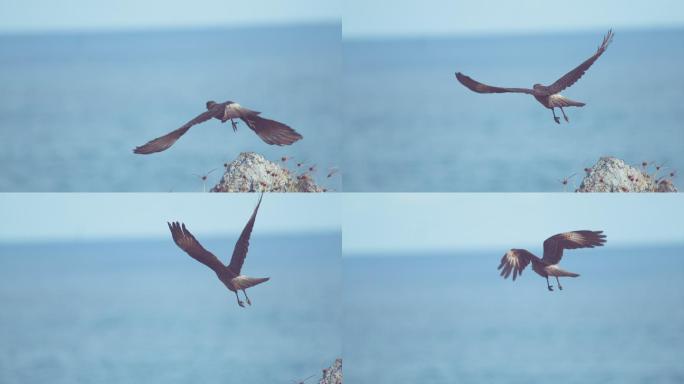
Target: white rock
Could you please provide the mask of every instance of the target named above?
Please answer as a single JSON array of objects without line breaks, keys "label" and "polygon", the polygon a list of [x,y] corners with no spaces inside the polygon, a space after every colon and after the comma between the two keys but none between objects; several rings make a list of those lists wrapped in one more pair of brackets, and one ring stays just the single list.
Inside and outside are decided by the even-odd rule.
[{"label": "white rock", "polygon": [[223,177],[210,191],[213,192],[325,192],[324,188],[317,185],[308,173],[297,175],[292,174],[289,170],[276,163],[267,160],[261,155],[251,152],[243,152],[233,161],[227,165]]},{"label": "white rock", "polygon": [[612,157],[602,157],[589,171],[582,181],[576,192],[677,192],[677,190],[669,179],[658,179],[658,174],[649,174],[646,169],[639,169],[629,165],[619,159]]},{"label": "white rock", "polygon": [[342,359],[338,358],[331,367],[323,370],[323,377],[319,380],[319,384],[342,384]]}]

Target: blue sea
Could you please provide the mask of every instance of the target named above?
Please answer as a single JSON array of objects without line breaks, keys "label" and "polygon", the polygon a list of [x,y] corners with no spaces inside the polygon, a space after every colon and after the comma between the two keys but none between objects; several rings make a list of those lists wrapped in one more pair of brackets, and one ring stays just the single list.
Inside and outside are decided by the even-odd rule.
[{"label": "blue sea", "polygon": [[[179,250],[171,240],[104,241],[87,243],[48,243],[28,245],[0,244],[0,382],[5,383],[255,383],[288,383],[312,375],[320,376],[321,369],[330,365],[341,353],[339,330],[341,314],[339,303],[341,277],[340,234],[312,234],[308,236],[259,236],[255,232],[243,273],[253,276],[270,276],[272,280],[247,290],[253,305],[244,309],[238,306],[234,295],[219,282],[214,273]],[[233,239],[217,238],[203,241],[208,249],[227,250],[218,257],[229,257]]]},{"label": "blue sea", "polygon": [[[542,35],[485,36],[342,41],[340,24],[222,29],[113,32],[0,36],[0,139],[0,191],[202,191],[202,183],[197,176],[217,168],[208,178],[209,187],[218,181],[223,165],[244,151],[257,151],[272,160],[293,156],[287,165],[297,171],[296,160],[317,167],[316,176],[326,188],[342,190],[341,176],[326,178],[329,167],[341,167],[346,191],[562,191],[559,180],[595,163],[600,156],[614,155],[636,165],[644,161],[665,164],[669,171],[683,168],[684,135],[680,118],[683,114],[684,80],[678,70],[684,63],[684,30],[616,31],[614,43],[578,83],[564,92],[565,96],[588,103],[585,108],[567,108],[571,123],[554,124],[551,113],[527,95],[478,95],[467,90],[453,78],[458,70],[491,85],[529,86],[535,82],[550,83],[593,53],[605,31]],[[242,124],[236,135],[229,126],[213,121],[195,127],[166,152],[147,156],[133,155],[131,149],[176,128],[201,112],[207,99],[235,101],[287,123],[303,134],[305,139],[289,147],[268,146]],[[579,185],[579,175],[570,184]]]},{"label": "blue sea", "polygon": [[482,82],[497,86],[530,87],[535,83],[550,84],[594,53],[607,29],[588,32],[523,35],[388,39],[353,39],[344,41],[344,107],[345,115],[344,190],[352,191],[563,191],[559,179],[578,173],[569,184],[579,185],[584,168],[595,164],[601,156],[616,156],[632,164],[639,164],[643,161],[663,163],[671,170],[684,169],[684,102],[684,76],[680,73],[684,63],[684,30],[616,30],[613,44],[577,83],[563,92],[564,96],[587,103],[584,108],[565,108],[571,122],[556,125],[551,113],[530,96],[513,94],[476,95],[455,80],[455,72],[460,71]]},{"label": "blue sea", "polygon": [[[236,158],[240,152],[255,151],[276,162],[285,155],[318,167],[317,177],[325,187],[341,189],[339,175],[330,179],[325,178],[329,167],[339,166],[341,161],[341,124],[338,111],[341,65],[341,25],[333,24],[213,29],[6,35],[0,36],[0,191],[159,191],[202,191],[202,183],[197,176],[218,167],[208,178],[209,187],[218,181],[224,164]],[[166,152],[145,156],[132,154],[132,149],[181,126],[205,110],[206,100],[232,100],[291,126],[305,137],[290,147],[268,146],[241,122],[237,134],[227,125],[214,120],[193,128]]]},{"label": "blue sea", "polygon": [[532,383],[581,384],[680,383],[684,381],[684,281],[684,246],[624,249],[601,248],[582,250],[582,254],[566,255],[562,262],[565,269],[582,274],[576,279],[561,279],[564,289],[548,293],[544,279],[527,269],[516,282],[499,277],[496,269],[505,250],[452,254],[427,255],[413,254],[395,258],[391,255],[344,257],[344,301],[343,351],[345,360],[345,380],[352,383]]}]

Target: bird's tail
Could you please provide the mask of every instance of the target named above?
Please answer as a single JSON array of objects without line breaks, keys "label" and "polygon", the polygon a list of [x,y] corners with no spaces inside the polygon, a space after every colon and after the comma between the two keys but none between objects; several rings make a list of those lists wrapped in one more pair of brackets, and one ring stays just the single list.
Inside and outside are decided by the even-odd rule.
[{"label": "bird's tail", "polygon": [[557,95],[553,95],[549,98],[550,104],[554,107],[569,107],[567,106],[581,107],[585,106],[585,103],[573,100],[559,94],[555,94]]},{"label": "bird's tail", "polygon": [[561,269],[557,269],[556,272],[557,276],[562,277],[576,277],[580,276],[579,274],[571,272],[566,271]]},{"label": "bird's tail", "polygon": [[576,101],[570,99],[566,99],[567,105],[569,106],[582,107],[586,105],[586,104],[582,102]]},{"label": "bird's tail", "polygon": [[245,289],[265,282],[269,280],[269,277],[261,278],[256,278],[245,276],[238,276],[232,280],[233,285],[238,289]]}]

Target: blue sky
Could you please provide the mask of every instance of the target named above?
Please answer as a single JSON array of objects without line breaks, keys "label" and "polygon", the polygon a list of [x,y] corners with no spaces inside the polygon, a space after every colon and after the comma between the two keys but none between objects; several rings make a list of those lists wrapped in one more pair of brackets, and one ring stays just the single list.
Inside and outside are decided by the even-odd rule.
[{"label": "blue sky", "polygon": [[259,24],[277,24],[301,22],[339,21],[341,12],[341,0],[288,0],[252,0],[248,1],[204,0],[183,1],[179,0],[117,0],[113,1],[95,0],[63,0],[59,1],[41,0],[0,1],[0,30],[5,32],[59,30],[102,29],[140,29],[166,27],[220,26],[235,26]]},{"label": "blue sky", "polygon": [[343,216],[343,245],[345,254],[366,253],[398,253],[417,251],[451,252],[479,249],[500,249],[504,251],[511,248],[527,247],[534,252],[540,252],[542,242],[548,237],[557,233],[581,229],[604,230],[610,246],[646,245],[654,243],[684,243],[684,233],[681,222],[684,217],[684,197],[680,194],[516,194],[464,193],[446,194],[424,193],[420,194],[345,194]]},{"label": "blue sky", "polygon": [[[0,224],[0,241],[90,240],[132,238],[167,238],[168,232],[167,221],[176,220],[185,222],[193,233],[201,233],[203,237],[238,234],[247,222],[258,199],[258,194],[145,193],[107,194],[27,194],[0,194],[0,210],[2,217]],[[339,194],[264,194],[255,227],[262,234],[340,231]]]},{"label": "blue sky", "polygon": [[684,25],[684,2],[677,0],[630,1],[618,0],[575,0],[567,2],[555,2],[544,0],[453,1],[449,0],[345,0],[343,14],[343,36],[350,37],[408,36],[458,34],[526,33],[545,31],[606,30],[611,27],[618,29],[633,28],[679,26]]}]

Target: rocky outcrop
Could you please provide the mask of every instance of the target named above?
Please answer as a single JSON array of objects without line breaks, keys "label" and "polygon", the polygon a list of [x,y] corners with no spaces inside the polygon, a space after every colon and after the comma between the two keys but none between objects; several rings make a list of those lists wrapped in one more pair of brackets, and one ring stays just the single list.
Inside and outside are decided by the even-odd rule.
[{"label": "rocky outcrop", "polygon": [[323,370],[323,377],[319,380],[319,384],[342,384],[342,359],[338,358],[331,367]]},{"label": "rocky outcrop", "polygon": [[649,168],[647,163],[641,169],[628,165],[622,160],[612,157],[602,157],[591,169],[585,169],[586,175],[576,192],[678,192],[670,179],[663,177],[659,177],[658,170],[653,170],[653,173],[649,173]]},{"label": "rocky outcrop", "polygon": [[262,155],[251,152],[243,152],[233,161],[225,166],[225,173],[219,182],[212,188],[210,192],[325,192],[325,189],[316,184],[310,173],[305,172],[298,175],[293,174],[287,169],[278,164],[265,159]]}]

